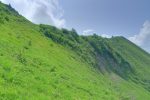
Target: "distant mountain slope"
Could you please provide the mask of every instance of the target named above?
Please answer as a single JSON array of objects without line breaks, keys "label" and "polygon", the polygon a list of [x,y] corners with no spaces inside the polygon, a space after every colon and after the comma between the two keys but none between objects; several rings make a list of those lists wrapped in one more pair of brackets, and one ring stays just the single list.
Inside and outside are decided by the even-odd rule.
[{"label": "distant mountain slope", "polygon": [[57,29],[56,27],[47,25],[36,25],[27,20],[16,12],[11,6],[0,3],[0,99],[5,100],[34,100],[32,99],[41,100],[47,100],[51,99],[62,100],[144,100],[150,100],[150,55],[126,39],[122,37],[114,37],[110,39],[100,37],[96,35],[90,36],[80,36],[73,28],[71,31],[64,29]]},{"label": "distant mountain slope", "polygon": [[123,37],[113,37],[110,39],[102,39],[101,37],[95,36],[95,37],[93,36],[89,38],[90,42],[97,51],[98,53],[99,51],[99,59],[97,60],[102,60],[97,62],[99,62],[104,61],[99,65],[101,69],[101,66],[108,66],[108,68],[106,67],[104,68],[110,71],[111,70],[123,78],[127,80],[131,80],[135,82],[136,83],[140,84],[144,87],[149,91],[150,91],[150,87],[149,89],[150,83],[150,79],[149,74],[150,76],[150,69],[149,71],[150,65],[150,54],[149,54],[128,40]]}]

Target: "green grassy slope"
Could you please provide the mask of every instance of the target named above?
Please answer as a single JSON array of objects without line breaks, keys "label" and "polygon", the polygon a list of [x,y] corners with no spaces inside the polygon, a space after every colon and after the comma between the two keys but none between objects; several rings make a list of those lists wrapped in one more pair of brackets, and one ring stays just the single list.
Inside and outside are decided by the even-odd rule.
[{"label": "green grassy slope", "polygon": [[116,37],[117,38],[112,38],[110,41],[110,43],[115,50],[118,51],[119,54],[125,59],[126,59],[127,63],[128,61],[131,67],[132,65],[132,69],[134,69],[134,74],[136,74],[132,77],[130,77],[134,82],[142,84],[149,92],[150,90],[150,76],[149,78],[150,72],[150,54],[149,54],[129,41],[124,38],[120,37],[122,38],[120,39]]},{"label": "green grassy slope", "polygon": [[[127,64],[129,64],[128,69],[122,69],[124,62],[120,64],[118,60],[114,60],[114,55],[108,55],[109,53],[113,53],[110,48],[103,47],[103,42],[99,42],[97,38],[86,37],[77,35],[76,30],[69,31],[65,29],[58,29],[54,27],[45,25],[37,25],[33,24],[21,16],[13,9],[9,6],[0,3],[0,99],[5,100],[47,100],[51,99],[62,100],[135,100],[150,100],[150,92],[148,91],[149,81],[149,66],[150,56],[132,44],[119,38],[120,42],[116,42],[118,39],[104,40],[108,42],[105,46],[112,45],[113,51],[119,53],[120,56],[115,59],[125,59]],[[119,49],[120,45],[119,43],[123,44],[124,42],[123,48],[129,45],[130,49]],[[138,80],[135,76],[139,77],[142,82],[136,81]],[[128,54],[131,52],[136,54],[133,56]],[[139,56],[143,58],[144,62],[139,59]],[[142,85],[147,83],[146,87]],[[90,43],[95,43],[95,46]],[[103,38],[97,37],[101,40]],[[146,83],[144,80],[141,79],[146,79]],[[129,77],[127,79],[124,77]]]}]

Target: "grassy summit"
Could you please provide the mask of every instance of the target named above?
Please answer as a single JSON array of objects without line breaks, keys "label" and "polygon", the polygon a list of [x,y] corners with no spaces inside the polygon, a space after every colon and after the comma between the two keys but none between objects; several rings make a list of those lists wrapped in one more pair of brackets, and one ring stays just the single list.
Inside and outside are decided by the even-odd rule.
[{"label": "grassy summit", "polygon": [[71,31],[64,29],[57,29],[56,27],[47,25],[36,25],[27,20],[16,12],[11,6],[0,3],[0,99],[5,100],[48,100],[52,99],[61,100],[150,100],[150,55],[126,39],[122,37],[112,37],[111,39],[103,38],[99,36],[95,35],[91,36],[80,36],[73,28]]}]

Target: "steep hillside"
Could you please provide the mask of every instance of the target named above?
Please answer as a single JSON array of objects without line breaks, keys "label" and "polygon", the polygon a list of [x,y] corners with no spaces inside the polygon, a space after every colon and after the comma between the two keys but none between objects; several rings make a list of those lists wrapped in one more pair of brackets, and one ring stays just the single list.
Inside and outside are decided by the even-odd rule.
[{"label": "steep hillside", "polygon": [[91,36],[79,36],[73,28],[71,31],[64,29],[57,29],[56,27],[47,25],[36,25],[27,20],[16,12],[11,6],[0,3],[0,99],[5,100],[47,100],[51,99],[62,100],[144,100],[150,100],[150,59],[150,55],[129,41],[122,37],[114,37],[110,39],[103,38],[99,36],[95,35]]},{"label": "steep hillside", "polygon": [[150,76],[150,69],[149,71],[150,65],[150,54],[149,54],[143,50],[132,43],[128,40],[123,37],[113,37],[110,39],[104,39],[100,37],[96,36],[90,36],[89,38],[88,36],[91,45],[93,46],[98,53],[97,54],[97,59],[100,69],[100,70],[104,70],[108,72],[113,72],[117,74],[126,80],[131,80],[136,83],[139,84],[140,84],[146,89],[149,91],[150,91],[150,87],[149,89],[150,83],[150,79],[149,74]]}]

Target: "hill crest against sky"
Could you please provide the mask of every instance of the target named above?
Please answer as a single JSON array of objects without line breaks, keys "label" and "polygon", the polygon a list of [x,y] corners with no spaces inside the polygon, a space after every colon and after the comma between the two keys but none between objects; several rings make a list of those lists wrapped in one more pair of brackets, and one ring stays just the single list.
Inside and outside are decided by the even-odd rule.
[{"label": "hill crest against sky", "polygon": [[86,100],[90,99],[95,100],[130,100],[134,99],[139,100],[150,100],[150,77],[149,79],[150,72],[149,68],[150,62],[150,55],[140,48],[125,38],[121,37],[103,38],[97,35],[89,36],[82,36],[78,35],[74,29],[70,30],[63,29],[59,29],[53,26],[40,24],[41,25],[37,25],[32,23],[23,17],[18,14],[10,5],[5,5],[0,2],[0,91],[0,99],[12,100],[20,99],[31,100],[35,99],[44,100],[54,99],[61,100]]},{"label": "hill crest against sky", "polygon": [[150,52],[150,39],[150,24],[149,19],[150,21],[149,7],[150,1],[146,0],[139,1],[135,0],[130,1],[130,0],[121,1],[117,0],[112,1],[106,0],[79,0],[71,1],[51,0],[0,0],[3,2],[7,4],[11,4],[20,14],[24,16],[29,20],[35,23],[40,23],[53,25],[59,27],[64,27],[68,29],[74,28],[79,32],[77,33],[87,35],[95,33],[101,36],[107,37],[116,36],[123,36],[127,38],[147,51]]}]

